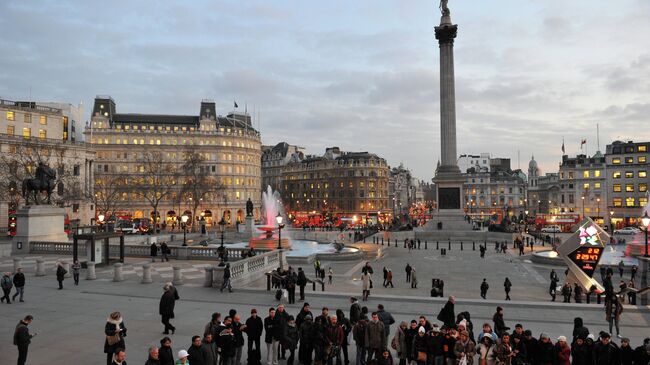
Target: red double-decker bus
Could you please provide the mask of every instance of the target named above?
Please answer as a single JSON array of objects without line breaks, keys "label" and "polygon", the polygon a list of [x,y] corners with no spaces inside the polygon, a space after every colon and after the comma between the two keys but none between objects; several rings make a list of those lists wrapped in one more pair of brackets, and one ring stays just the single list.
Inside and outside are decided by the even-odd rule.
[{"label": "red double-decker bus", "polygon": [[535,225],[539,231],[544,227],[550,225],[557,225],[561,227],[562,232],[570,232],[572,226],[578,224],[580,221],[580,214],[576,213],[561,213],[557,214],[537,214],[535,221]]}]

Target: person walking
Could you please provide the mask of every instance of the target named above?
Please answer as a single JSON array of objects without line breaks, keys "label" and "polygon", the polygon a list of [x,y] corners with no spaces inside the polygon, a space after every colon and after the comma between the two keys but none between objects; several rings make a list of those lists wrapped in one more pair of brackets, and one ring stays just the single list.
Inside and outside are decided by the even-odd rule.
[{"label": "person walking", "polygon": [[479,245],[480,256],[481,258],[485,258],[486,248],[486,246],[484,245]]},{"label": "person walking", "polygon": [[37,332],[30,334],[29,331],[28,326],[32,323],[33,319],[33,315],[27,315],[18,323],[15,329],[13,340],[13,344],[17,346],[18,350],[18,354],[17,365],[25,365],[28,353],[28,348],[30,344],[33,337],[37,335]]},{"label": "person walking", "polygon": [[387,285],[388,269],[385,267],[384,266],[382,270],[383,272],[383,287],[387,287]]},{"label": "person walking", "polygon": [[509,294],[511,290],[512,284],[508,277],[506,277],[504,283],[504,288],[506,295],[505,301],[506,300],[511,300]]},{"label": "person walking", "polygon": [[441,321],[446,328],[453,328],[455,325],[455,308],[454,310],[455,302],[455,296],[449,296],[448,300],[444,306],[439,313],[437,317],[438,320]]},{"label": "person walking", "polygon": [[71,266],[75,286],[78,286],[79,284],[79,280],[81,265],[78,260],[74,260],[72,267]]},{"label": "person walking", "polygon": [[57,263],[56,276],[59,287],[58,289],[61,290],[63,289],[63,283],[65,276],[68,272],[63,268],[63,264],[60,262]]},{"label": "person walking", "polygon": [[480,294],[483,299],[486,299],[486,295],[489,288],[489,284],[487,283],[486,278],[483,278],[483,280],[480,286]]},{"label": "person walking", "polygon": [[393,278],[393,274],[391,270],[389,269],[387,272],[386,280],[386,284],[385,287],[388,287],[389,284],[391,288],[394,288],[393,281],[392,283]]},{"label": "person walking", "polygon": [[363,301],[367,301],[370,294],[370,285],[371,281],[370,279],[370,275],[368,272],[364,272],[361,277],[362,285],[362,299]]},{"label": "person walking", "polygon": [[295,302],[295,292],[297,279],[297,275],[290,266],[289,271],[285,279],[285,284],[288,294],[288,303],[290,304],[294,304]]},{"label": "person walking", "polygon": [[411,270],[411,288],[417,289],[417,282],[418,284],[417,278],[416,271],[413,267]]},{"label": "person walking", "polygon": [[152,242],[151,246],[150,247],[150,254],[152,262],[155,262],[157,256],[158,248],[155,242]]},{"label": "person walking", "polygon": [[549,294],[551,295],[552,299],[552,300],[554,303],[556,298],[557,292],[557,287],[559,280],[556,276],[555,278],[552,278],[551,281],[549,289]]},{"label": "person walking", "polygon": [[321,269],[320,264],[320,260],[316,259],[314,262],[314,266],[316,278],[319,278],[320,271]]},{"label": "person walking", "polygon": [[332,285],[330,284],[332,284],[333,273],[334,275],[332,267],[329,267],[328,270],[328,284]]},{"label": "person walking", "polygon": [[228,288],[229,292],[232,292],[231,279],[231,274],[230,265],[231,264],[227,263],[224,269],[223,276],[223,282],[220,290],[222,293],[225,288]]},{"label": "person walking", "polygon": [[11,300],[10,296],[9,296],[14,285],[12,280],[11,273],[9,272],[4,272],[2,277],[0,280],[0,286],[2,289],[4,294],[0,300],[2,303],[6,298],[7,304],[11,304]]},{"label": "person walking", "polygon": [[104,332],[106,337],[104,347],[104,352],[107,356],[107,365],[111,365],[116,349],[125,349],[125,342],[124,338],[127,334],[127,328],[125,327],[121,313],[116,311],[116,312],[111,313],[107,319]]},{"label": "person walking", "polygon": [[179,298],[176,290],[173,290],[171,286],[165,284],[164,288],[164,292],[161,297],[159,304],[159,313],[162,318],[161,320],[164,326],[163,334],[169,334],[170,329],[172,334],[174,334],[176,328],[169,323],[170,319],[174,318],[174,313],[175,301]]},{"label": "person walking", "polygon": [[349,365],[349,355],[348,351],[349,343],[348,341],[349,335],[352,330],[352,325],[350,319],[346,318],[344,313],[342,309],[337,309],[336,312],[337,322],[343,331],[343,340],[341,349],[343,353],[343,359],[345,365]]},{"label": "person walking", "polygon": [[618,265],[619,274],[620,278],[622,278],[624,273],[625,265],[623,260],[620,260],[619,264]]},{"label": "person walking", "polygon": [[19,300],[20,302],[24,302],[23,298],[25,282],[25,276],[23,272],[21,267],[18,267],[16,272],[13,277],[13,282],[15,289],[15,293],[12,298],[15,302],[17,296],[19,296]]},{"label": "person walking", "polygon": [[631,281],[634,281],[638,270],[638,266],[637,265],[633,265],[631,269]]},{"label": "person walking", "polygon": [[412,268],[409,263],[407,263],[405,268],[406,276],[406,281],[407,283],[411,281],[411,276]]},{"label": "person walking", "polygon": [[300,294],[300,301],[304,301],[305,299],[305,287],[307,284],[307,279],[303,270],[302,267],[299,267],[298,270],[297,285],[299,286]]},{"label": "person walking", "polygon": [[164,241],[163,241],[160,246],[161,258],[161,262],[167,261],[168,262],[169,260],[168,255],[170,252],[170,250],[166,242]]}]

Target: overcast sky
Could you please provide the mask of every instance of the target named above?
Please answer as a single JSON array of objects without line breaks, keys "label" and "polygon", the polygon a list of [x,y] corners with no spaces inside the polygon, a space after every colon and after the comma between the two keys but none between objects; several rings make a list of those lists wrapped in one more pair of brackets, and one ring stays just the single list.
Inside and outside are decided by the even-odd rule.
[{"label": "overcast sky", "polygon": [[[402,162],[414,171],[415,176],[429,181],[439,157],[439,54],[432,28],[441,20],[437,0],[306,1],[5,1],[0,2],[0,97],[12,100],[28,99],[44,101],[84,102],[88,119],[95,94],[112,95],[120,112],[197,114],[201,98],[215,99],[220,115],[232,110],[232,100],[259,111],[263,144],[275,144],[282,141],[306,147],[309,153],[322,154],[326,146],[338,146],[347,151],[371,151],[387,159],[392,167]],[[600,124],[601,151],[611,140],[650,140],[650,0],[537,0],[449,0],[453,22],[460,25],[455,45],[458,153],[492,152],[493,157],[509,157],[516,169],[519,151],[524,170],[533,153],[545,172],[557,171],[563,137],[568,155],[580,153],[580,139],[587,138],[586,153],[593,154],[596,149],[596,123]]]}]

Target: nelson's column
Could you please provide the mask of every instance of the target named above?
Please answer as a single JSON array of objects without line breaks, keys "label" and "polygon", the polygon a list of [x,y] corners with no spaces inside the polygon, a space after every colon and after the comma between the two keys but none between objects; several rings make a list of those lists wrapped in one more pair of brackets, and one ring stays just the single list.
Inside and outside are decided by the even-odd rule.
[{"label": "nelson's column", "polygon": [[435,27],[435,36],[439,43],[440,55],[440,114],[441,148],[441,162],[436,171],[434,181],[436,185],[438,208],[437,219],[432,219],[437,225],[436,229],[449,230],[472,230],[464,219],[462,190],[464,179],[457,164],[456,133],[455,89],[453,45],[457,34],[457,25],[452,24],[447,0],[441,0],[440,7],[442,15],[440,25]]}]

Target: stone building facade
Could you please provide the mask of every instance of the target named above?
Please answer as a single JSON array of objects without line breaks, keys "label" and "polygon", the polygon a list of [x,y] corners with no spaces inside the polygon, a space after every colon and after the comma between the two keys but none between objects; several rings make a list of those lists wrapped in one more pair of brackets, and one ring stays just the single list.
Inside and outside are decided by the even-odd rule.
[{"label": "stone building facade", "polygon": [[[205,220],[208,225],[216,223],[223,217],[229,225],[244,221],[246,200],[251,199],[255,207],[254,213],[257,220],[260,216],[261,154],[261,142],[260,133],[252,127],[249,115],[232,112],[225,116],[218,115],[215,102],[208,100],[201,101],[199,112],[195,115],[170,115],[118,113],[115,102],[110,96],[97,96],[94,103],[91,124],[85,131],[86,138],[97,153],[97,161],[95,169],[96,184],[107,184],[112,177],[126,175],[126,190],[120,192],[115,215],[120,217],[153,219],[154,215],[152,207],[142,194],[152,182],[143,165],[143,158],[152,155],[159,157],[168,175],[165,181],[173,186],[160,202],[158,209],[159,222],[174,226],[182,215],[188,215],[191,221],[198,219]],[[218,187],[206,195],[191,194],[186,191],[192,179],[185,167],[190,156],[199,156],[198,170]],[[198,203],[197,210],[192,208]]]},{"label": "stone building facade", "polygon": [[[83,224],[88,224],[94,215],[94,206],[91,198],[93,191],[93,179],[92,172],[95,156],[89,146],[81,140],[70,138],[72,114],[77,122],[80,117],[75,107],[68,104],[0,100],[0,213],[1,231],[7,231],[8,211],[25,203],[21,195],[22,179],[32,177],[39,162],[46,163],[57,172],[56,187],[52,197],[53,203],[64,208],[70,220]],[[68,106],[68,108],[57,108],[53,106]]]},{"label": "stone building facade", "polygon": [[280,191],[286,211],[293,216],[309,213],[320,214],[326,219],[336,220],[341,219],[351,222],[353,218],[357,218],[357,223],[365,219],[371,221],[390,219],[391,211],[388,190],[389,169],[386,160],[374,154],[366,152],[343,152],[337,147],[327,148],[323,156],[306,156],[302,160],[289,162],[282,170],[282,183]]},{"label": "stone building facade", "polygon": [[261,163],[262,169],[262,183],[261,188],[264,192],[269,185],[275,191],[279,190],[281,186],[282,176],[282,170],[286,164],[292,161],[297,162],[304,158],[305,149],[302,147],[291,145],[285,142],[281,142],[274,146],[262,146],[262,159]]},{"label": "stone building facade", "polygon": [[552,214],[554,207],[553,202],[560,201],[560,194],[559,173],[547,173],[543,175],[533,155],[528,167],[528,183],[525,204],[526,209],[529,213],[529,216],[535,216],[538,214]]},{"label": "stone building facade", "polygon": [[607,184],[605,170],[605,157],[599,151],[594,155],[590,157],[583,154],[572,157],[565,155],[562,156],[562,161],[559,167],[560,198],[558,201],[551,199],[551,211],[557,213],[579,213],[581,217],[588,216],[601,225],[606,223],[607,209],[606,205],[607,197]]},{"label": "stone building facade", "polygon": [[616,141],[606,146],[606,166],[607,172],[606,177],[608,193],[607,205],[612,223],[617,227],[632,225],[640,225],[639,218],[643,215],[643,210],[648,204],[648,186],[650,182],[649,171],[650,173],[650,142]]}]

